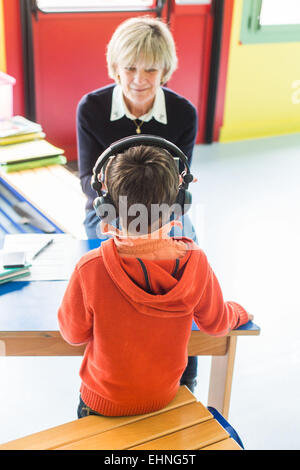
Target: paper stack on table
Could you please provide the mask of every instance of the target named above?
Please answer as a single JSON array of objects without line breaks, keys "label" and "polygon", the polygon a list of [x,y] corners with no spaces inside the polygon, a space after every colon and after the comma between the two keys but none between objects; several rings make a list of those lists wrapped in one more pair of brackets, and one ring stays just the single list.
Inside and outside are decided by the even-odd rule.
[{"label": "paper stack on table", "polygon": [[31,264],[27,262],[24,266],[20,267],[14,267],[4,268],[2,262],[2,256],[0,256],[0,284],[2,284],[9,281],[18,279],[22,280],[24,276],[26,276],[30,275],[30,268]]},{"label": "paper stack on table", "polygon": [[[29,234],[14,234],[6,235],[4,240],[3,249],[7,251],[21,250],[25,251],[27,260],[31,263],[30,273],[26,279],[29,281],[54,280],[68,280],[73,272],[76,263],[79,259],[82,253],[78,250],[79,241],[68,234]],[[40,249],[53,239],[53,242],[43,250]],[[40,250],[41,252],[35,259],[34,256]]]}]

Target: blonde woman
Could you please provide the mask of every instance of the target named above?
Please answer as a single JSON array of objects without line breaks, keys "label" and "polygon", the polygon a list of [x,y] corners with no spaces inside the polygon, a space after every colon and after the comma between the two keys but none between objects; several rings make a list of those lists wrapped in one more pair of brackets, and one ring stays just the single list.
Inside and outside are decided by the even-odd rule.
[{"label": "blonde woman", "polygon": [[[158,19],[150,17],[133,17],[121,23],[112,36],[107,48],[107,59],[108,73],[115,83],[88,93],[80,100],[77,111],[77,130],[79,174],[83,191],[87,197],[85,228],[89,238],[98,238],[96,229],[99,221],[93,209],[93,201],[97,195],[91,187],[92,170],[99,155],[113,142],[128,136],[141,133],[154,135],[165,138],[179,147],[187,155],[190,166],[197,130],[197,115],[195,107],[183,97],[163,86],[169,80],[177,66],[177,57],[173,37],[166,24]],[[195,235],[188,217],[184,217],[184,234],[195,240]]]}]

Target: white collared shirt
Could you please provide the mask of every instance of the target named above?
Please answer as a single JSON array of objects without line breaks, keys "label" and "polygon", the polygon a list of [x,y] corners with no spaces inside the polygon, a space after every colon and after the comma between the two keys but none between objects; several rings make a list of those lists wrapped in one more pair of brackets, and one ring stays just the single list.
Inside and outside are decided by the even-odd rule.
[{"label": "white collared shirt", "polygon": [[[165,102],[165,98],[163,90],[159,87],[156,94],[153,106],[145,115],[139,117],[138,119],[145,122],[151,121],[152,117],[162,124],[167,124],[167,116]],[[125,114],[129,119],[134,120],[138,118],[131,114],[128,109],[124,101],[123,97],[122,88],[120,85],[116,85],[113,91],[112,98],[112,104],[110,120],[114,121],[122,118]]]}]

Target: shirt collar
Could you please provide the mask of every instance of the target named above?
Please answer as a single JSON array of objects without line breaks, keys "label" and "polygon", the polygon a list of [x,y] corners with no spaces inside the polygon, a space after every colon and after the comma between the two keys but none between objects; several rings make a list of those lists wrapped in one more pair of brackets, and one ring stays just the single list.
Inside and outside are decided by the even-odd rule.
[{"label": "shirt collar", "polygon": [[[167,117],[164,92],[160,86],[156,93],[155,100],[153,106],[149,112],[144,115],[139,117],[138,119],[147,122],[154,118],[159,122],[163,124],[167,124]],[[122,89],[120,85],[116,85],[113,90],[112,99],[112,103],[110,120],[113,121],[117,120],[125,116],[132,120],[137,119],[136,117],[131,114],[127,108],[125,103],[123,97]]]}]

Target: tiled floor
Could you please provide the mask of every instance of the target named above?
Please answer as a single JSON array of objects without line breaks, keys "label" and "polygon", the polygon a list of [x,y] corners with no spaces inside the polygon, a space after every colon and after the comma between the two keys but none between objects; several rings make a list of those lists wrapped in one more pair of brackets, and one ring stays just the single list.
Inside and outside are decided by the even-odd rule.
[{"label": "tiled floor", "polygon": [[[300,252],[299,248],[300,234],[300,135],[291,135],[243,142],[197,146],[193,163],[193,172],[199,182],[192,185],[193,205],[191,216],[196,227],[200,245],[204,249],[221,285],[225,300],[235,300],[245,306],[255,317],[254,321],[261,327],[261,335],[257,337],[239,337],[229,420],[238,432],[247,449],[300,449],[300,295]],[[79,383],[78,370],[81,358],[6,358],[0,357],[0,443],[62,423],[76,418]],[[198,385],[195,393],[199,399],[206,403],[210,360],[202,357],[199,361]]]}]

